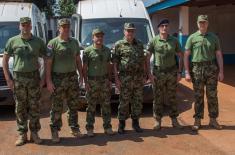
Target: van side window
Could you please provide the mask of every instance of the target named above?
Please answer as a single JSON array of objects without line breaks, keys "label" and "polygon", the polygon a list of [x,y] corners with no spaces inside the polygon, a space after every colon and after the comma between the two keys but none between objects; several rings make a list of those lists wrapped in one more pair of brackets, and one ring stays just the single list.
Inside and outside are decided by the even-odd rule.
[{"label": "van side window", "polygon": [[42,40],[43,38],[43,32],[42,27],[40,22],[37,22],[38,29],[39,33],[39,36]]}]

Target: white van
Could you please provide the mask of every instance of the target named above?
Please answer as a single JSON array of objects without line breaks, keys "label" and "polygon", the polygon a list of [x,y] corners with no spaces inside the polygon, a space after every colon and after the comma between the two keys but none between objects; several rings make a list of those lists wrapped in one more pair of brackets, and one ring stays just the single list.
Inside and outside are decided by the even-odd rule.
[{"label": "white van", "polygon": [[[97,27],[101,27],[105,33],[105,37],[104,44],[110,48],[114,45],[114,43],[124,37],[123,31],[124,23],[129,22],[134,23],[136,28],[136,38],[142,41],[144,43],[145,47],[149,41],[154,37],[154,33],[150,18],[142,1],[143,0],[81,0],[78,4],[77,10],[77,14],[72,16],[72,30],[74,31],[73,36],[80,41],[81,46],[86,47],[92,44],[92,30]],[[144,102],[152,102],[152,95],[148,92],[151,91],[150,85],[145,85],[145,93]],[[112,93],[115,94],[115,91]]]},{"label": "white van", "polygon": [[[19,26],[19,19],[22,17],[30,17],[32,21],[32,34],[41,38],[46,42],[46,35],[45,31],[46,27],[46,21],[41,12],[36,5],[35,5],[31,3],[9,2],[0,2],[0,97],[6,97],[6,101],[0,102],[0,105],[5,105],[14,103],[12,99],[12,93],[8,87],[6,81],[4,77],[2,66],[2,59],[5,45],[8,39],[20,33]],[[9,61],[9,69],[12,75],[13,58],[12,57]],[[41,62],[42,64],[42,60],[38,60]],[[43,70],[42,67],[41,70]]]}]

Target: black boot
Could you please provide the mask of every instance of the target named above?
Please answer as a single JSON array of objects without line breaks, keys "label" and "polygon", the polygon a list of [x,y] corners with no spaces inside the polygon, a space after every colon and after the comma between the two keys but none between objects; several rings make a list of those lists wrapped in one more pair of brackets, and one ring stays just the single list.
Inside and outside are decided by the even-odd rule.
[{"label": "black boot", "polygon": [[135,131],[139,133],[140,133],[144,131],[140,128],[139,124],[139,120],[137,119],[133,119],[132,122],[132,126]]},{"label": "black boot", "polygon": [[124,128],[125,130],[125,120],[119,120],[119,124],[118,131],[119,134],[124,134],[125,132]]}]

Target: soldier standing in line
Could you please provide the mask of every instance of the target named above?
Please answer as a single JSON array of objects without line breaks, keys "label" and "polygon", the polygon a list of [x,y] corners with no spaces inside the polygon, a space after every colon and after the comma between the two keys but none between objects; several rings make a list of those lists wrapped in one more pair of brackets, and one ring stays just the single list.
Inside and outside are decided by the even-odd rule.
[{"label": "soldier standing in line", "polygon": [[129,115],[129,106],[131,106],[131,111],[132,125],[133,129],[137,132],[144,132],[140,127],[139,123],[139,119],[142,112],[143,103],[143,90],[144,82],[145,62],[146,58],[145,56],[143,44],[139,40],[135,39],[135,25],[132,23],[125,23],[124,28],[124,39],[120,40],[115,43],[114,52],[114,59],[113,57],[114,65],[114,70],[116,87],[120,90],[120,103],[118,109],[118,116],[119,122],[118,133],[123,134],[125,133],[125,122]]},{"label": "soldier standing in line", "polygon": [[[195,112],[194,116],[195,120],[193,127],[192,125],[192,130],[196,131],[200,128],[201,124],[201,120],[204,116],[204,87],[206,87],[206,94],[207,98],[209,115],[210,119],[209,125],[217,129],[222,129],[222,126],[218,123],[216,119],[219,114],[218,104],[217,89],[218,81],[222,81],[224,79],[223,66],[223,58],[219,41],[218,37],[213,33],[207,31],[209,23],[207,14],[198,16],[197,24],[199,30],[191,35],[189,37],[186,43],[185,49],[186,49],[184,57],[185,73],[185,78],[188,82],[192,80],[195,96],[195,103],[194,108]],[[190,54],[192,56],[192,60],[191,65],[192,67],[190,71],[190,65],[189,58]]]},{"label": "soldier standing in line", "polygon": [[[39,38],[31,34],[32,27],[31,23],[31,19],[28,17],[21,17],[20,20],[20,26],[19,26],[21,33],[18,35],[9,39],[6,45],[3,58],[3,68],[8,87],[10,87],[13,92],[14,98],[16,104],[15,109],[19,137],[14,145],[18,146],[23,145],[27,142],[28,120],[29,118],[29,128],[31,132],[30,136],[30,140],[39,145],[43,141],[38,137],[38,132],[41,128],[40,121],[40,109],[39,105],[40,95],[40,84],[39,65],[38,58],[46,56],[46,46],[44,42]],[[14,60],[13,65],[13,81],[10,76],[8,63],[11,56],[13,56]],[[42,79],[41,84],[43,80],[45,79]]]},{"label": "soldier standing in line", "polygon": [[[176,96],[177,82],[181,81],[181,77],[183,62],[183,54],[180,45],[178,41],[175,37],[169,35],[169,20],[164,18],[158,25],[159,35],[158,35],[150,41],[148,45],[147,50],[149,52],[148,57],[148,68],[149,68],[151,55],[153,54],[154,66],[152,74],[150,68],[148,72],[148,77],[151,79],[153,86],[154,101],[153,104],[153,115],[156,122],[154,128],[154,129],[159,130],[161,129],[161,120],[163,116],[164,106],[164,98],[167,94],[170,110],[170,115],[172,122],[173,127],[182,128],[177,119],[179,114],[176,100]],[[177,70],[177,68],[175,56],[178,56],[179,60],[179,66]]]},{"label": "soldier standing in line", "polygon": [[103,43],[104,32],[99,28],[95,28],[92,33],[93,44],[85,49],[83,56],[83,71],[85,86],[87,93],[87,100],[88,102],[86,122],[87,121],[86,127],[87,131],[87,135],[90,137],[94,136],[94,131],[93,133],[94,128],[95,118],[96,105],[100,103],[101,109],[101,113],[103,118],[103,122],[104,132],[109,135],[113,135],[112,127],[111,122],[111,110],[110,101],[112,85],[111,79],[112,77],[111,58],[111,54],[110,49],[104,46]]},{"label": "soldier standing in line", "polygon": [[58,24],[59,30],[59,36],[53,39],[48,43],[47,50],[46,75],[47,87],[50,93],[52,93],[51,97],[52,105],[50,114],[51,120],[50,124],[52,135],[52,140],[55,144],[60,141],[58,133],[61,129],[62,125],[62,117],[64,96],[67,100],[68,110],[67,112],[68,116],[68,123],[71,129],[70,133],[76,137],[81,137],[82,135],[79,128],[78,121],[78,111],[77,113],[78,107],[79,89],[78,76],[76,70],[78,70],[80,77],[80,83],[82,83],[82,63],[81,63],[79,47],[77,40],[70,37],[70,23],[69,19],[64,18],[59,20]]}]

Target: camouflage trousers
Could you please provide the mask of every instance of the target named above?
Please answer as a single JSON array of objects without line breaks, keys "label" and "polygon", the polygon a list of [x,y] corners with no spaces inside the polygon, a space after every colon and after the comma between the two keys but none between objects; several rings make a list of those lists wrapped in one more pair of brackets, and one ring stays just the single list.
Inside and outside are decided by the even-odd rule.
[{"label": "camouflage trousers", "polygon": [[121,120],[126,120],[128,117],[129,119],[129,105],[131,108],[131,118],[134,119],[139,119],[140,116],[142,112],[143,102],[143,80],[142,76],[135,74],[137,75],[121,75],[120,78],[121,84],[120,93],[120,97],[119,99],[120,103],[118,109],[118,119]]},{"label": "camouflage trousers", "polygon": [[90,87],[90,90],[88,91],[86,95],[88,103],[88,106],[86,110],[87,114],[86,119],[87,125],[86,123],[86,128],[87,130],[94,129],[95,118],[96,106],[98,104],[100,104],[101,108],[101,113],[103,120],[103,125],[104,129],[107,129],[112,127],[111,124],[111,108],[110,101],[111,89],[109,86],[109,80],[103,79],[99,80],[88,80],[88,83]]},{"label": "camouflage trousers", "polygon": [[[164,108],[164,104],[169,106],[170,110],[169,115],[171,118],[175,118],[179,115],[178,110],[176,99],[177,79],[177,70],[178,69],[174,68],[171,70],[166,72],[158,70],[159,69],[154,68],[153,73],[156,78],[156,79],[153,85],[153,93],[154,97],[153,106],[153,117],[156,119],[161,119],[163,116]],[[168,103],[165,103],[166,102],[166,98]]]},{"label": "camouflage trousers", "polygon": [[51,96],[52,106],[50,113],[50,117],[51,121],[50,122],[50,126],[52,131],[60,131],[60,130],[62,126],[62,121],[63,105],[65,98],[67,102],[67,108],[68,106],[67,113],[68,124],[72,130],[79,130],[78,119],[78,115],[79,95],[79,89],[78,76],[75,72],[71,72],[69,73],[52,73],[52,80],[54,84],[55,88],[54,92]]},{"label": "camouflage trousers", "polygon": [[39,82],[40,84],[40,78],[39,73],[40,72],[37,71],[33,72],[26,73],[20,72],[15,72],[13,73],[14,87],[14,99],[16,104],[15,109],[16,118],[18,131],[20,135],[27,133],[28,129],[28,118],[29,120],[29,128],[31,132],[37,132],[41,129],[40,120],[39,122],[40,116],[40,109],[39,105],[40,95],[40,87]]},{"label": "camouflage trousers", "polygon": [[218,68],[216,64],[207,64],[193,63],[192,71],[191,73],[193,85],[195,96],[195,103],[194,107],[195,113],[194,118],[197,118],[202,119],[204,116],[204,89],[206,86],[206,93],[208,105],[209,117],[213,118],[217,118],[219,113],[218,110],[218,100],[217,93],[218,73]]}]

